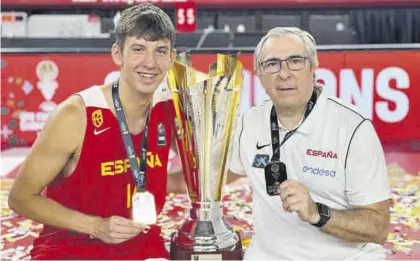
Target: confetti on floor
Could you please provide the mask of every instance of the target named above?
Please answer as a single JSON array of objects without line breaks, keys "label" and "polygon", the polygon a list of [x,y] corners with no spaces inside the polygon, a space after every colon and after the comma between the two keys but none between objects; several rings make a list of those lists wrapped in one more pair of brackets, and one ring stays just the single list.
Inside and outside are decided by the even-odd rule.
[{"label": "confetti on floor", "polygon": [[410,175],[396,165],[388,166],[390,186],[391,186],[392,204],[390,209],[391,215],[391,230],[388,236],[387,244],[393,255],[401,256],[401,252],[412,259],[420,259],[420,175]]},{"label": "confetti on floor", "polygon": [[[390,232],[385,246],[389,251],[388,260],[407,260],[420,259],[420,180],[420,175],[410,175],[396,165],[389,165],[389,178],[392,191],[391,223]],[[9,209],[7,203],[8,192],[13,180],[2,178],[0,194],[1,204],[1,249],[0,260],[29,260],[29,253],[32,247],[32,241],[40,232],[42,225],[19,216]],[[234,187],[227,187],[223,205],[226,218],[240,234],[244,248],[246,248],[253,233],[252,211],[250,204],[252,197],[252,191],[248,185],[242,184]],[[157,220],[162,228],[162,234],[168,245],[171,235],[179,228],[186,217],[189,204],[188,197],[184,195],[170,195],[163,211]]]}]

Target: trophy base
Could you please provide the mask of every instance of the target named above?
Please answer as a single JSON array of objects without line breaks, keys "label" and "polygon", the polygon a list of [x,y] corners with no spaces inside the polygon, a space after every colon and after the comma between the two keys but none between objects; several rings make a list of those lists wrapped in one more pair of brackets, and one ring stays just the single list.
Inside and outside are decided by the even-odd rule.
[{"label": "trophy base", "polygon": [[[239,239],[234,249],[214,251],[215,252],[198,252],[193,250],[181,249],[175,244],[171,240],[170,249],[170,256],[171,260],[242,260],[243,256],[243,250],[240,235],[237,231],[236,233]],[[173,237],[174,233],[171,238]]]}]

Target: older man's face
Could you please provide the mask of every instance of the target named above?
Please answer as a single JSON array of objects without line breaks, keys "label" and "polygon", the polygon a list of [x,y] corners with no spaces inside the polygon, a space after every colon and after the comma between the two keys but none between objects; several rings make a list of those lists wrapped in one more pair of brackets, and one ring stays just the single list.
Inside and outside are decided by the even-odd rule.
[{"label": "older man's face", "polygon": [[[313,79],[316,65],[311,68],[307,53],[303,42],[299,36],[292,34],[288,34],[283,36],[271,38],[265,42],[262,52],[261,57],[262,64],[260,66],[259,75],[262,85],[272,100],[279,108],[286,109],[293,109],[306,105],[312,93]],[[287,63],[284,61],[280,62],[279,59],[283,60],[288,59]],[[280,71],[276,72],[279,68],[280,66]]]}]

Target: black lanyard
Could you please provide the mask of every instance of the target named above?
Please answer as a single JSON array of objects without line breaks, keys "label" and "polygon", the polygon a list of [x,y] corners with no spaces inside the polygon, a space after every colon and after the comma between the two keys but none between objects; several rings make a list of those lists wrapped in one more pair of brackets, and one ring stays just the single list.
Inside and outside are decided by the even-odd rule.
[{"label": "black lanyard", "polygon": [[310,100],[309,101],[307,105],[305,113],[302,122],[298,127],[293,130],[288,132],[285,136],[282,142],[280,144],[279,132],[279,128],[277,114],[274,105],[273,106],[271,110],[271,115],[270,119],[271,123],[270,125],[271,129],[271,133],[272,145],[273,154],[271,162],[275,162],[280,161],[280,147],[294,134],[311,112],[316,102],[317,96],[316,92],[314,90]]},{"label": "black lanyard", "polygon": [[148,108],[147,113],[145,127],[143,134],[142,146],[140,156],[140,167],[137,160],[137,156],[135,152],[131,136],[126,119],[121,103],[118,90],[119,88],[119,80],[117,80],[113,83],[112,92],[112,96],[115,110],[125,148],[136,185],[138,192],[145,192],[146,172],[147,150],[148,127],[150,115],[150,107]]}]

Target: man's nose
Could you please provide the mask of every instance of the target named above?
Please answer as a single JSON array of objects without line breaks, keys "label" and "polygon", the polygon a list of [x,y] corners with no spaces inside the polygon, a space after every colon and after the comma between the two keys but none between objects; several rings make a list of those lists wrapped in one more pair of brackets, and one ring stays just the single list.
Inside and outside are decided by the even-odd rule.
[{"label": "man's nose", "polygon": [[146,53],[144,57],[143,64],[143,66],[149,69],[153,69],[156,68],[157,64],[155,55],[152,53]]},{"label": "man's nose", "polygon": [[279,78],[280,78],[284,80],[286,80],[290,75],[290,71],[289,69],[286,61],[281,61],[280,71],[278,73]]}]

